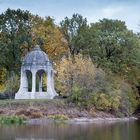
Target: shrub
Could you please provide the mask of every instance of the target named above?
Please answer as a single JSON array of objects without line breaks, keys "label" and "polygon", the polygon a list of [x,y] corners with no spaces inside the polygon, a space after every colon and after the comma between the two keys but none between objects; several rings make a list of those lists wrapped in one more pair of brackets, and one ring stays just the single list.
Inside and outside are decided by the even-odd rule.
[{"label": "shrub", "polygon": [[90,104],[90,100],[89,100],[91,95],[90,94],[87,90],[88,89],[86,89],[82,87],[80,87],[76,85],[75,84],[72,88],[72,92],[68,99],[70,100],[67,100],[74,103],[79,107],[84,107],[85,108],[89,106]]},{"label": "shrub", "polygon": [[83,97],[82,97],[84,93],[84,89],[81,88],[77,86],[73,86],[72,89],[72,93],[70,97],[70,98],[72,101],[73,102],[77,104],[77,105],[81,103],[83,99]]},{"label": "shrub", "polygon": [[6,92],[10,94],[11,92],[11,94],[17,92],[19,88],[19,82],[20,84],[19,77],[19,76],[15,74],[14,75],[13,79],[11,76],[8,80],[7,80],[5,84],[6,85],[5,88],[6,86],[5,91]]},{"label": "shrub", "polygon": [[53,114],[55,115],[50,115],[46,118],[51,119],[57,121],[65,121],[69,119],[68,117],[62,114]]},{"label": "shrub", "polygon": [[93,94],[92,99],[91,99],[96,108],[96,109],[104,111],[109,111],[111,108],[111,104],[109,100],[107,95],[102,93],[95,93],[97,94]]},{"label": "shrub", "polygon": [[137,96],[132,89],[131,85],[130,85],[124,80],[123,80],[121,76],[115,74],[108,70],[108,71],[103,70],[95,67],[92,62],[89,58],[82,57],[80,54],[73,59],[69,58],[70,59],[63,59],[59,66],[57,67],[58,75],[57,80],[57,84],[61,93],[69,95],[69,101],[73,103],[79,107],[84,107],[84,109],[87,108],[95,106],[96,109],[104,111],[111,111],[112,113],[119,114],[118,112],[122,112],[122,114],[127,115],[132,114],[135,110],[137,108],[138,102],[136,99]]},{"label": "shrub", "polygon": [[134,93],[130,85],[125,83],[121,83],[121,88],[120,86],[121,90],[121,110],[123,110],[128,114],[132,114],[136,109],[138,105],[138,100],[136,100],[137,95]]},{"label": "shrub", "polygon": [[112,98],[111,103],[111,109],[115,111],[118,111],[121,105],[121,97],[117,95],[116,96]]},{"label": "shrub", "polygon": [[64,58],[57,67],[57,78],[56,82],[57,84],[56,86],[58,91],[63,95],[69,95],[73,92],[72,91],[73,86],[77,85],[79,87],[83,87],[88,90],[92,91],[93,89],[95,73],[95,67],[90,59],[91,58],[84,57],[81,55],[76,55],[74,59],[70,58]]},{"label": "shrub", "polygon": [[25,122],[25,118],[14,116],[1,116],[0,119],[0,123],[3,124],[24,124]]}]

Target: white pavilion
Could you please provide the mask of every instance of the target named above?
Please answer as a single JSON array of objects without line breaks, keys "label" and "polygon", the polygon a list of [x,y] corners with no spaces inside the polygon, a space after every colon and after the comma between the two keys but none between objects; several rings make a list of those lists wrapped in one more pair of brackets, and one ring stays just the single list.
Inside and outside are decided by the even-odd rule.
[{"label": "white pavilion", "polygon": [[[46,53],[42,51],[38,45],[36,45],[33,50],[29,53],[27,55],[23,61],[21,69],[21,73],[20,86],[19,91],[16,93],[15,98],[16,99],[53,99],[57,94],[54,88],[54,81],[53,77],[54,75],[54,71],[52,67],[52,63],[49,59]],[[44,91],[43,86],[43,74],[45,74],[46,82],[46,88]],[[31,75],[30,78],[30,85],[29,82],[29,75]],[[38,75],[38,79],[37,78]],[[37,83],[38,80],[38,84]]]}]

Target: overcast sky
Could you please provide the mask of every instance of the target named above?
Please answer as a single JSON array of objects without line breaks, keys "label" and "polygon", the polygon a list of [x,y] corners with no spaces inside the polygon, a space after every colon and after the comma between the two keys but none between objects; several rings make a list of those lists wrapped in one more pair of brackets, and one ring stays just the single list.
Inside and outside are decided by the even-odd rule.
[{"label": "overcast sky", "polygon": [[53,17],[55,19],[56,23],[58,23],[65,17],[71,17],[73,13],[78,13],[87,18],[88,22],[95,22],[99,20],[100,19],[106,18],[113,19],[119,19],[125,21],[128,28],[134,30],[136,33],[136,31],[140,31],[140,27],[138,27],[138,24],[140,24],[140,0],[0,0],[0,13],[4,12],[7,8],[15,9],[19,8],[23,10],[29,10],[31,13],[40,15],[41,17],[49,16]]}]

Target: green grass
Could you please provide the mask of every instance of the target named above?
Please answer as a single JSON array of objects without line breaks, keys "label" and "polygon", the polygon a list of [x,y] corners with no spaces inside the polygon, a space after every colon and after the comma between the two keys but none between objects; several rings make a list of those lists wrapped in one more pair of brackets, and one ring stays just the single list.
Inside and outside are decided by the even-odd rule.
[{"label": "green grass", "polygon": [[4,107],[9,105],[13,106],[11,105],[27,105],[31,106],[29,105],[42,104],[48,104],[59,105],[57,106],[61,105],[63,106],[64,104],[65,106],[65,101],[60,99],[52,99],[54,100],[48,99],[30,99],[20,100],[16,100],[12,99],[14,100],[0,100],[0,107]]},{"label": "green grass", "polygon": [[25,118],[14,116],[1,116],[0,119],[0,124],[25,124]]},{"label": "green grass", "polygon": [[68,117],[62,114],[53,114],[55,115],[50,115],[46,118],[51,119],[57,121],[65,121],[69,119]]}]

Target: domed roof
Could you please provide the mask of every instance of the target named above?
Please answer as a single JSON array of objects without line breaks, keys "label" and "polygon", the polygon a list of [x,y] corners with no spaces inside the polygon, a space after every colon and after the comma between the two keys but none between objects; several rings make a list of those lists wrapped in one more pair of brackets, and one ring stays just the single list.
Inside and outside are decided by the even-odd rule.
[{"label": "domed roof", "polygon": [[40,45],[36,45],[32,51],[26,55],[26,56],[23,62],[23,65],[34,65],[32,64],[37,65],[45,65],[49,60],[47,54],[41,50],[42,49],[38,46]]}]

